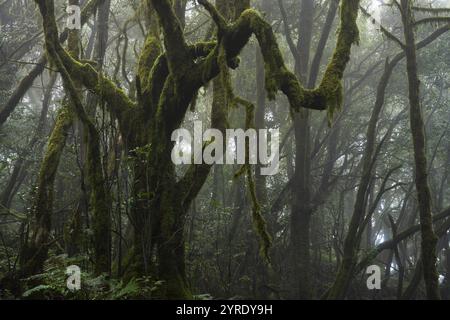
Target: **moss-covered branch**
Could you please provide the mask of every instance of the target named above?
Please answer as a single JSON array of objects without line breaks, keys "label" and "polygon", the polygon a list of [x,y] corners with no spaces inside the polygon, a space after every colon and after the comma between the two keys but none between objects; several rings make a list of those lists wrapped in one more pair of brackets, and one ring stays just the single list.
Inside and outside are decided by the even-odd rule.
[{"label": "moss-covered branch", "polygon": [[199,3],[208,11],[212,18],[218,29],[219,34],[225,32],[226,32],[227,27],[227,23],[225,19],[212,4],[205,0],[198,0]]},{"label": "moss-covered branch", "polygon": [[[146,109],[150,109],[155,100],[152,95],[153,87],[155,84],[154,79],[157,78],[157,84],[162,82],[163,84],[168,72],[161,72],[166,76],[158,77],[162,70],[160,67],[161,60],[156,65],[157,67],[154,74],[154,66],[160,55],[162,50],[159,39],[150,34],[147,37],[140,55],[138,66],[138,73],[137,77],[138,87],[138,101],[140,105]],[[159,96],[160,92],[156,92],[155,96]],[[167,65],[164,62],[164,67]]]},{"label": "moss-covered branch", "polygon": [[109,109],[114,116],[118,119],[122,129],[125,127],[124,120],[124,114],[131,109],[136,108],[136,103],[131,100],[122,89],[120,89],[110,80],[101,74],[88,62],[83,63],[72,58],[60,45],[57,50],[59,56],[69,74],[73,76],[75,80],[79,81],[87,88],[102,98],[106,102]]},{"label": "moss-covered branch", "polygon": [[174,75],[182,74],[181,70],[186,70],[189,66],[190,59],[189,58],[189,52],[188,47],[185,41],[182,28],[178,18],[177,17],[169,0],[147,0],[155,10],[159,18],[160,24],[162,28],[164,36],[164,40],[169,67],[173,72]]},{"label": "moss-covered branch", "polygon": [[[251,165],[249,163],[249,153],[250,147],[248,141],[246,141],[246,163],[242,168],[243,173],[245,173],[249,190],[251,202],[252,202],[252,218],[255,231],[259,237],[260,249],[260,253],[269,265],[271,261],[269,251],[272,245],[272,239],[267,229],[267,223],[263,216],[260,203],[258,199],[255,182]],[[251,103],[241,98],[237,97],[236,102],[246,108],[246,130],[251,129],[255,129],[255,106]]]},{"label": "moss-covered branch", "polygon": [[[227,26],[223,39],[228,62],[234,60],[248,42],[251,36],[255,35],[260,45],[265,64],[266,89],[269,99],[274,99],[278,91],[282,91],[288,98],[292,108],[298,112],[301,108],[320,110],[328,110],[330,117],[342,104],[342,79],[344,71],[349,60],[352,45],[358,41],[359,33],[356,23],[360,0],[342,0],[341,5],[341,22],[335,51],[329,63],[324,76],[319,86],[313,90],[305,89],[297,78],[286,66],[271,26],[254,10],[245,10],[236,22]],[[214,50],[203,63],[199,87],[219,74],[219,50]]]}]

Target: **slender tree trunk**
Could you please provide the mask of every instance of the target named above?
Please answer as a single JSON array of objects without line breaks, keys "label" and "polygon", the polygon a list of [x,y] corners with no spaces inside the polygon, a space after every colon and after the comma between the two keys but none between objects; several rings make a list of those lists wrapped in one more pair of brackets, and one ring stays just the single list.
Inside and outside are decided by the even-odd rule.
[{"label": "slender tree trunk", "polygon": [[51,219],[53,208],[53,190],[55,177],[66,141],[69,130],[73,122],[73,114],[69,111],[67,106],[63,106],[58,115],[55,126],[51,135],[49,141],[42,165],[40,169],[37,185],[37,190],[34,196],[34,203],[31,211],[31,215],[35,220],[32,226],[33,233],[31,239],[25,243],[20,253],[20,277],[24,277],[41,272],[44,263],[47,257],[48,247],[50,243]]},{"label": "slender tree trunk", "polygon": [[411,4],[410,0],[402,0],[401,2],[405,41],[405,50],[407,62],[407,68],[409,88],[410,114],[410,120],[412,136],[414,148],[415,172],[415,180],[419,206],[420,219],[422,242],[421,253],[423,268],[423,274],[426,286],[427,298],[435,300],[440,299],[438,275],[436,267],[437,258],[436,253],[437,238],[434,232],[433,228],[431,208],[431,194],[428,182],[428,170],[426,154],[426,148],[424,124],[420,102],[420,83],[418,76],[416,53],[416,47]]},{"label": "slender tree trunk", "polygon": [[[310,160],[311,150],[310,146],[311,142],[310,113],[308,110],[302,110],[301,112],[293,115],[294,122],[295,142],[295,168],[292,192],[293,193],[291,209],[291,249],[293,253],[294,263],[294,272],[297,288],[296,296],[300,299],[309,299],[312,297],[310,260],[310,235],[311,229],[310,225],[312,212],[311,207],[311,165]],[[298,27],[299,33],[299,40],[297,44],[297,62],[295,67],[297,76],[305,83],[307,78],[312,35],[314,8],[314,1],[310,0],[303,0],[301,4],[301,8]]]}]

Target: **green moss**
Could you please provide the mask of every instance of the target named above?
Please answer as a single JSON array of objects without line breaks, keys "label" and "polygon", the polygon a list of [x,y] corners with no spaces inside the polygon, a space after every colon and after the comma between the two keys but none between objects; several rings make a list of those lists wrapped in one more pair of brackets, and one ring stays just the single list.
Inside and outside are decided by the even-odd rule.
[{"label": "green moss", "polygon": [[[260,249],[260,254],[270,266],[270,256],[269,251],[272,244],[272,240],[267,230],[267,223],[263,216],[260,204],[257,196],[256,187],[253,175],[252,167],[249,163],[249,149],[248,142],[246,142],[246,164],[242,166],[240,170],[235,175],[235,177],[239,176],[245,173],[246,174],[250,197],[252,202],[252,220],[254,229],[259,239]],[[250,102],[238,97],[235,97],[236,102],[244,106],[246,113],[246,130],[255,128],[255,106]]]},{"label": "green moss", "polygon": [[[250,9],[245,10],[236,22],[229,27],[229,31],[224,37],[224,42],[228,59],[238,55],[253,33],[257,37],[263,57],[265,66],[265,79],[267,96],[272,101],[280,90],[288,97],[291,108],[297,112],[302,108],[321,110],[327,110],[330,122],[335,112],[341,108],[343,102],[342,83],[343,74],[350,57],[351,46],[359,41],[359,33],[356,22],[360,0],[342,1],[341,14],[341,21],[336,48],[326,70],[323,80],[317,89],[311,90],[305,89],[295,75],[286,68],[283,58],[271,26],[260,15],[256,10]],[[205,72],[210,72],[212,68],[208,68]]]},{"label": "green moss", "polygon": [[142,91],[143,95],[148,94],[152,80],[151,71],[162,51],[159,40],[151,35],[147,37],[140,55],[138,66],[138,77],[140,78]]}]

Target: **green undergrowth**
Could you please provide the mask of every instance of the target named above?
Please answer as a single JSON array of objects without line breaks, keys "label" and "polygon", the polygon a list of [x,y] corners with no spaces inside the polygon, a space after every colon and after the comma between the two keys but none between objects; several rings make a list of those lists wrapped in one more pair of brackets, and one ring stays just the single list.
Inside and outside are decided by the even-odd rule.
[{"label": "green undergrowth", "polygon": [[[111,277],[107,275],[94,276],[93,270],[85,272],[83,267],[88,265],[87,257],[81,256],[72,258],[68,258],[66,254],[52,257],[46,261],[44,272],[22,280],[22,295],[16,298],[27,300],[115,300],[158,299],[160,290],[164,283],[150,277],[146,277],[134,278],[126,282]],[[67,281],[70,275],[66,274],[67,266],[76,265],[80,267],[81,271],[81,286],[80,290],[72,291],[67,288]]]}]

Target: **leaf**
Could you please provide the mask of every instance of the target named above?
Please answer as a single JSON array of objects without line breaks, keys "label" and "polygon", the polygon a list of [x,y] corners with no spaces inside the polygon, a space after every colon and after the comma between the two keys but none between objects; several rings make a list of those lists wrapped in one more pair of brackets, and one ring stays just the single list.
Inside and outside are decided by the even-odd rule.
[{"label": "leaf", "polygon": [[118,292],[114,297],[116,299],[128,296],[130,296],[134,295],[139,292],[139,286],[136,280],[134,279],[133,279],[129,281],[127,285]]},{"label": "leaf", "polygon": [[26,298],[27,298],[36,294],[37,293],[51,289],[52,289],[52,287],[48,285],[39,285],[35,287],[31,289],[30,289],[23,293],[23,297]]}]

